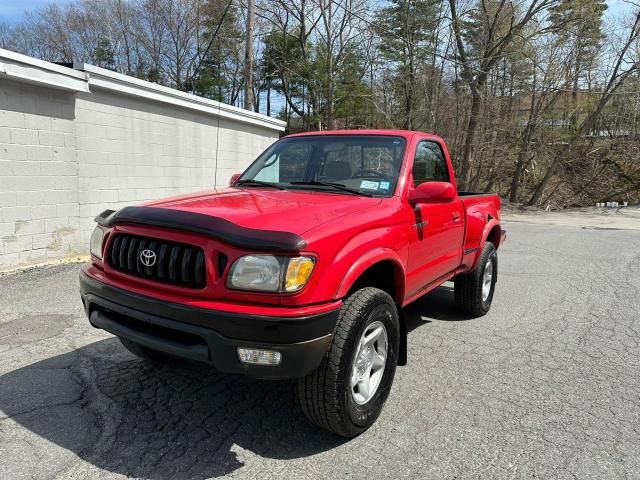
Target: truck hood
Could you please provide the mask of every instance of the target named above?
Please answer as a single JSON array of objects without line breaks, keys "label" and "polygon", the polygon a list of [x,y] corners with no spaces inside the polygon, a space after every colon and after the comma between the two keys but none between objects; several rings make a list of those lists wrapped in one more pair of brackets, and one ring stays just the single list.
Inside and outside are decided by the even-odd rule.
[{"label": "truck hood", "polygon": [[202,214],[223,219],[246,228],[288,232],[300,235],[311,229],[344,216],[378,205],[382,199],[377,198],[327,192],[288,190],[277,190],[258,188],[225,188],[146,203],[144,206],[177,210]]}]

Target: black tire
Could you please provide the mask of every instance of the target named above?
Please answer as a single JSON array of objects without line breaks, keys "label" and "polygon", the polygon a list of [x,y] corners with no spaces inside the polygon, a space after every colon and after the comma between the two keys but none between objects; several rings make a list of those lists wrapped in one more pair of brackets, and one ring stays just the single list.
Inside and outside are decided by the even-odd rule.
[{"label": "black tire", "polygon": [[[498,262],[497,253],[494,245],[490,242],[486,242],[476,266],[473,271],[468,274],[459,276],[454,279],[454,293],[455,303],[458,309],[462,312],[475,317],[479,317],[485,315],[490,309],[495,289],[498,272]],[[488,261],[492,263],[492,274],[490,290],[487,298],[483,300],[483,278]]]},{"label": "black tire", "polygon": [[[338,322],[331,345],[320,366],[312,373],[298,381],[298,395],[302,410],[311,423],[344,437],[354,437],[369,428],[379,416],[390,391],[396,369],[399,347],[400,326],[397,308],[391,296],[379,289],[367,287],[357,291],[347,298],[340,311]],[[385,328],[387,336],[387,355],[379,385],[370,399],[365,404],[357,404],[350,383],[352,368],[360,339],[369,325],[376,321],[382,323]]]},{"label": "black tire", "polygon": [[160,364],[165,363],[175,362],[177,359],[171,355],[151,349],[145,347],[126,338],[118,337],[123,346],[131,353],[144,360]]}]

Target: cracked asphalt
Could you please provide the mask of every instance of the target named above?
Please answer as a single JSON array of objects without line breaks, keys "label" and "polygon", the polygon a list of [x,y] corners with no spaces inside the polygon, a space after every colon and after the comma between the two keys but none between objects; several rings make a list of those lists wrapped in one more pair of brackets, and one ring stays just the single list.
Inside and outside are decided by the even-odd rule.
[{"label": "cracked asphalt", "polygon": [[466,319],[455,312],[449,283],[409,307],[409,366],[399,368],[389,400],[378,422],[360,437],[346,441],[307,425],[295,401],[293,382],[264,382],[215,373],[203,366],[184,364],[154,368],[125,351],[114,337],[88,326],[77,293],[77,265],[50,267],[0,277],[0,479],[103,479],[133,477],[148,479],[209,478],[228,475],[239,478],[469,478],[632,479],[640,477],[640,231],[508,223],[509,240],[500,251],[500,276],[491,313],[480,319]]}]

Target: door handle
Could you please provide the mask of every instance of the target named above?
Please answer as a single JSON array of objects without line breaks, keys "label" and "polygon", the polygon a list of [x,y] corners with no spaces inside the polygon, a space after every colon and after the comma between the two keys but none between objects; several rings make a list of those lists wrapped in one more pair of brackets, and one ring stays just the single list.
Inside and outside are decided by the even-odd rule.
[{"label": "door handle", "polygon": [[452,218],[453,216],[453,222],[455,223],[459,223],[461,220],[461,215],[458,213],[453,213]]}]

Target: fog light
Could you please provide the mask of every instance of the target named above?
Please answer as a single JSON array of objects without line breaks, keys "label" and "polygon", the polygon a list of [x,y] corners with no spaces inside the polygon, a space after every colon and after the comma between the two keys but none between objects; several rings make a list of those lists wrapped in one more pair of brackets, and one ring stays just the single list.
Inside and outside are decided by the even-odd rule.
[{"label": "fog light", "polygon": [[243,363],[261,365],[276,366],[280,364],[283,355],[277,351],[265,350],[261,349],[241,348],[237,348],[239,360]]}]

